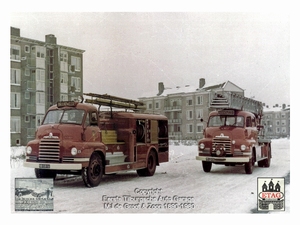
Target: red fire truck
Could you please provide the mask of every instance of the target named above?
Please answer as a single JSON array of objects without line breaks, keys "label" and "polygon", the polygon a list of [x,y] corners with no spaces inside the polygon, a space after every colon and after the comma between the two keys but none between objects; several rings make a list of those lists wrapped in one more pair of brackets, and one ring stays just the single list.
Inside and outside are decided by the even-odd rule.
[{"label": "red fire truck", "polygon": [[[121,171],[136,170],[139,176],[152,176],[155,172],[157,165],[164,162],[168,162],[169,153],[168,138],[168,120],[164,115],[146,114],[135,112],[144,107],[141,102],[109,95],[103,95],[88,93],[85,94],[88,98],[80,102],[73,101],[59,102],[55,105],[49,108],[43,120],[42,124],[36,131],[35,139],[28,143],[26,149],[26,160],[23,166],[34,168],[35,172],[37,178],[55,178],[57,174],[81,174],[85,185],[88,187],[95,187],[99,184],[103,175],[116,173]],[[100,110],[100,106],[105,106],[107,110]],[[123,112],[115,108],[124,108]]]},{"label": "red fire truck", "polygon": [[244,165],[246,174],[250,174],[252,173],[255,162],[257,162],[259,167],[269,167],[271,162],[271,141],[264,138],[263,126],[261,125],[261,121],[263,114],[263,107],[261,102],[232,93],[213,93],[210,102],[210,108],[213,110],[209,115],[207,126],[204,130],[204,138],[199,141],[198,150],[198,156],[195,158],[202,161],[202,165],[204,172],[210,172],[213,164],[223,164],[227,166]]}]

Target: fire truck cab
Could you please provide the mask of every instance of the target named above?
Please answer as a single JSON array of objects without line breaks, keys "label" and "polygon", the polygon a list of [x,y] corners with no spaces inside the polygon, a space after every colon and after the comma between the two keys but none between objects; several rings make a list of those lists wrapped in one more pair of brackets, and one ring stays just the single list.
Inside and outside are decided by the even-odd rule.
[{"label": "fire truck cab", "polygon": [[[168,144],[168,121],[166,117],[162,115],[146,114],[133,112],[131,109],[135,110],[142,107],[142,103],[137,101],[106,95],[91,94],[84,94],[93,98],[91,99],[86,99],[84,103],[70,101],[66,102],[59,102],[55,105],[49,108],[41,125],[37,130],[35,139],[28,143],[26,149],[26,160],[23,166],[34,168],[37,178],[55,178],[57,174],[81,174],[85,185],[88,187],[93,187],[99,185],[103,175],[130,170],[136,170],[140,176],[150,176],[154,175],[157,165],[163,162],[167,162],[169,149]],[[112,111],[113,107],[126,108],[126,111]],[[109,106],[111,110],[100,111],[100,106]],[[98,109],[93,104],[99,105]]]}]

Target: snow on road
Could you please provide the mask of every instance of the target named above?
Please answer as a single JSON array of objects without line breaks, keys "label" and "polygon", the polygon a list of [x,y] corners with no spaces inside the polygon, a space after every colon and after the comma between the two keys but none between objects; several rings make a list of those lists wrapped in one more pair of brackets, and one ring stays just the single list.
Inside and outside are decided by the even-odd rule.
[{"label": "snow on road", "polygon": [[[289,183],[290,163],[290,140],[286,139],[272,140],[272,159],[270,168],[260,168],[256,165],[252,175],[246,175],[243,166],[230,167],[226,167],[222,165],[213,165],[210,173],[204,173],[202,169],[201,161],[196,161],[197,145],[186,146],[182,145],[170,145],[170,159],[168,163],[164,163],[157,167],[155,175],[151,177],[139,177],[135,171],[121,173],[114,175],[105,175],[99,186],[94,188],[86,188],[83,183],[80,176],[77,176],[66,179],[55,180],[54,185],[54,211],[49,213],[171,213],[224,213],[228,214],[237,213],[249,214],[257,212],[257,177],[285,177],[286,181],[285,190],[285,202],[286,206],[284,212],[278,212],[272,211],[271,214],[285,214],[290,213],[290,187]],[[35,177],[33,169],[22,167],[22,160],[11,160],[11,209],[14,213],[14,186],[15,178],[26,177],[31,178]],[[12,155],[16,154],[21,149],[12,149]],[[15,212],[19,214],[23,212]]]}]

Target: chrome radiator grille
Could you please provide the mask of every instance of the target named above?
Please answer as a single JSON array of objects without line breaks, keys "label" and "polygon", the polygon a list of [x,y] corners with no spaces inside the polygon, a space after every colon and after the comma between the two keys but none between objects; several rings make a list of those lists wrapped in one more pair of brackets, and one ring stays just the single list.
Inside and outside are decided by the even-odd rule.
[{"label": "chrome radiator grille", "polygon": [[60,140],[57,138],[51,138],[47,139],[47,138],[41,140],[39,148],[39,160],[42,161],[53,161],[57,162],[59,161],[60,153]]},{"label": "chrome radiator grille", "polygon": [[217,137],[213,138],[213,144],[212,142],[213,146],[212,144],[213,150],[212,148],[212,153],[215,154],[216,150],[222,148],[224,149],[226,154],[231,154],[231,140],[229,138],[223,137]]}]

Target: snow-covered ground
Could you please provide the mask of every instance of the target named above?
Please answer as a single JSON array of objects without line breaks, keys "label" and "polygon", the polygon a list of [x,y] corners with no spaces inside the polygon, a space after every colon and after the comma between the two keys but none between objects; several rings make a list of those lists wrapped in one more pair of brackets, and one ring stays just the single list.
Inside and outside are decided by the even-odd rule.
[{"label": "snow-covered ground", "polygon": [[[289,214],[291,210],[290,205],[290,139],[278,139],[272,141],[272,159],[270,168],[259,168],[256,163],[253,174],[249,175],[245,174],[243,166],[230,167],[226,167],[222,165],[213,165],[211,173],[203,173],[201,162],[196,160],[197,149],[197,145],[170,145],[170,157],[169,162],[161,164],[157,169],[155,175],[151,177],[139,177],[135,171],[121,173],[114,175],[106,175],[98,187],[92,188],[86,188],[83,183],[80,176],[68,178],[61,176],[54,183],[54,211],[48,214],[56,213],[60,214],[71,213],[122,213],[165,213],[188,214],[192,213],[243,214],[257,214],[257,177],[285,177],[286,182],[285,189],[285,211],[281,212],[271,211],[270,214]],[[31,179],[35,177],[33,169],[23,167],[23,161],[16,156],[24,154],[24,148],[19,148],[11,148],[11,212],[17,214],[21,214],[24,212],[14,212],[14,186],[15,178],[27,177]],[[140,197],[152,197],[153,200],[140,198]],[[150,194],[144,191],[153,191]],[[161,195],[159,202],[156,200]],[[159,203],[156,205],[150,205],[153,203]],[[155,208],[147,208],[149,205]],[[129,196],[127,199],[123,196]]]}]

